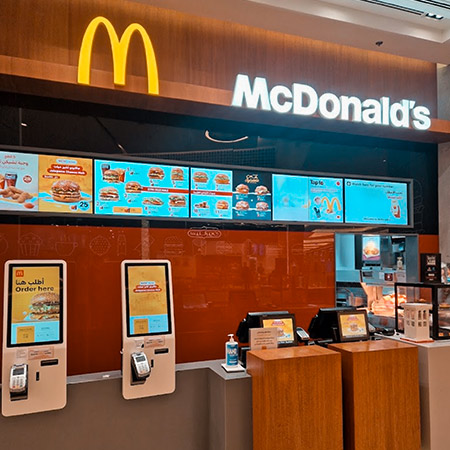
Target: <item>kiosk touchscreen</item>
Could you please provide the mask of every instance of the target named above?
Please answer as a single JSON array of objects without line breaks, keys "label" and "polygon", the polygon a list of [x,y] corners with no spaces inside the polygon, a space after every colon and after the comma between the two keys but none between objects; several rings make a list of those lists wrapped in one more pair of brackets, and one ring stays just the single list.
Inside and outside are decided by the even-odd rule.
[{"label": "kiosk touchscreen", "polygon": [[171,270],[170,262],[166,260],[140,260],[130,261],[122,261],[121,271],[122,275],[122,332],[123,340],[122,363],[122,391],[125,399],[131,399],[171,393],[175,390],[175,342]]},{"label": "kiosk touchscreen", "polygon": [[66,401],[66,262],[61,260],[27,260],[25,261],[9,261],[5,263],[4,280],[3,351],[2,368],[2,415],[12,416],[64,408]]}]

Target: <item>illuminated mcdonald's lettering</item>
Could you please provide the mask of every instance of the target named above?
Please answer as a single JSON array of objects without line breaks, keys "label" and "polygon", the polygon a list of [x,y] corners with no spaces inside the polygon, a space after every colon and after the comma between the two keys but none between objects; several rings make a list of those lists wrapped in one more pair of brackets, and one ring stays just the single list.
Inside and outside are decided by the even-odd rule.
[{"label": "illuminated mcdonald's lettering", "polygon": [[130,24],[125,30],[121,38],[119,38],[112,23],[104,17],[99,16],[92,20],[89,24],[84,34],[80,50],[78,68],[78,83],[88,85],[90,84],[90,77],[92,48],[95,35],[97,30],[100,25],[104,25],[108,33],[111,46],[113,61],[113,66],[114,84],[124,86],[125,84],[126,72],[128,49],[132,35],[136,32],[140,34],[144,45],[147,66],[148,88],[148,94],[159,95],[159,87],[158,70],[153,46],[146,30],[140,24],[134,23]]}]

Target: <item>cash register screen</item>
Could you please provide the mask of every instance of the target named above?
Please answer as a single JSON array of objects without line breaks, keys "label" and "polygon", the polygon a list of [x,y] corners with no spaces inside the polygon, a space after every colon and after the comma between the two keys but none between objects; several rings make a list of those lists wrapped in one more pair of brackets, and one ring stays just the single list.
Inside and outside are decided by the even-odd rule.
[{"label": "cash register screen", "polygon": [[277,328],[278,342],[278,346],[282,347],[285,346],[293,346],[297,345],[295,318],[294,314],[286,314],[288,315],[283,315],[268,317],[261,317],[261,324],[263,328]]},{"label": "cash register screen", "polygon": [[20,263],[9,265],[8,278],[8,311],[7,334],[7,347],[15,347],[61,343],[63,338],[63,265],[56,263],[49,264],[43,263]]},{"label": "cash register screen", "polygon": [[143,264],[135,263],[126,263],[125,269],[126,310],[127,314],[127,337],[137,336],[170,334],[172,330],[170,307],[170,286],[168,265],[165,263],[147,263]]},{"label": "cash register screen", "polygon": [[361,310],[357,311],[342,311],[338,312],[338,328],[341,342],[365,340],[368,340],[369,336],[367,315],[365,310]]}]

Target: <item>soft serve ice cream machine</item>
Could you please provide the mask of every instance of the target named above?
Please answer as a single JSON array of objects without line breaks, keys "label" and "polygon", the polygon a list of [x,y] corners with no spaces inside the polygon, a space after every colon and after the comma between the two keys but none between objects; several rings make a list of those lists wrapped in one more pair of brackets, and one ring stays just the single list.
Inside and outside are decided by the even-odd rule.
[{"label": "soft serve ice cream machine", "polygon": [[175,390],[175,341],[171,268],[170,262],[166,260],[128,260],[122,262],[121,268],[122,282],[122,335],[123,339],[122,360],[122,392],[125,399],[131,399],[171,393]]}]

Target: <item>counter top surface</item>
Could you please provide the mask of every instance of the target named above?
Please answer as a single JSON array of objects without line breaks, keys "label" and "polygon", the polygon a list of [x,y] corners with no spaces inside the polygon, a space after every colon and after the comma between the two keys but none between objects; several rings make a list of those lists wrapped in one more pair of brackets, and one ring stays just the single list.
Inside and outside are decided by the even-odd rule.
[{"label": "counter top surface", "polygon": [[370,352],[387,350],[400,349],[411,348],[411,343],[389,340],[370,340],[368,341],[330,344],[328,348],[336,351],[353,353]]},{"label": "counter top surface", "polygon": [[450,349],[450,339],[446,340],[436,340],[432,342],[424,343],[418,343],[408,340],[404,340],[402,339],[404,335],[399,333],[395,334],[397,335],[391,336],[379,336],[383,339],[390,340],[398,342],[402,342],[419,347],[432,349],[435,348],[449,347]]},{"label": "counter top surface", "polygon": [[282,348],[250,351],[247,356],[252,355],[262,360],[267,361],[276,360],[297,358],[319,356],[329,355],[335,353],[323,347],[316,345],[311,346],[289,347]]},{"label": "counter top surface", "polygon": [[[247,378],[252,378],[246,372],[228,373],[222,368],[221,364],[225,362],[224,360],[210,360],[206,361],[201,361],[188,363],[176,364],[176,372],[195,370],[209,369],[226,381]],[[67,385],[91,382],[104,381],[121,378],[121,370],[116,371],[102,372],[69,376],[67,379]]]}]

